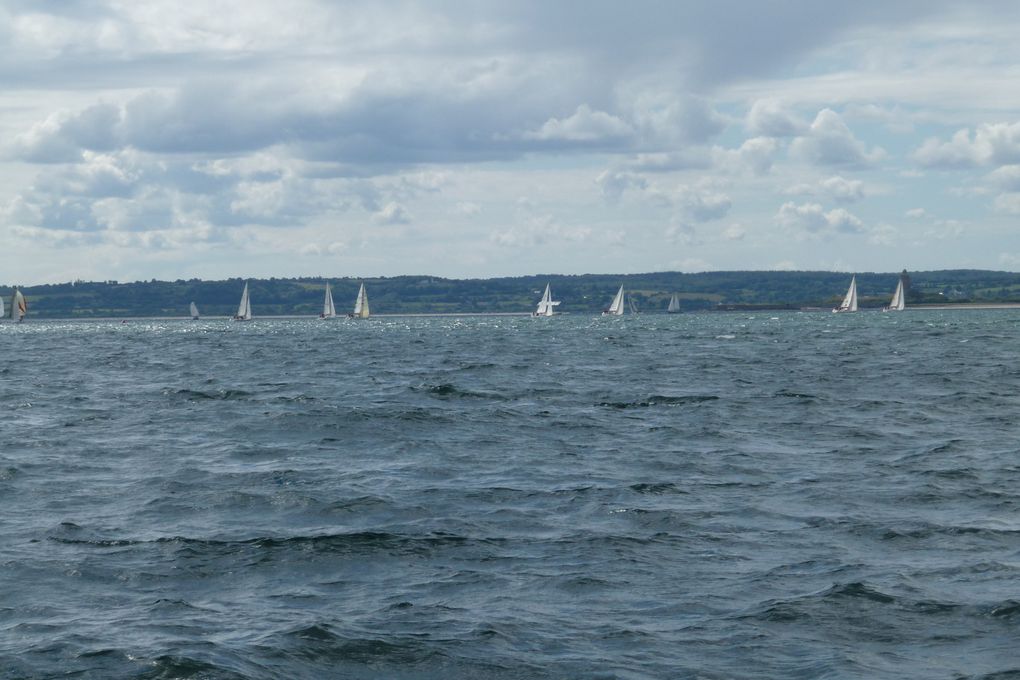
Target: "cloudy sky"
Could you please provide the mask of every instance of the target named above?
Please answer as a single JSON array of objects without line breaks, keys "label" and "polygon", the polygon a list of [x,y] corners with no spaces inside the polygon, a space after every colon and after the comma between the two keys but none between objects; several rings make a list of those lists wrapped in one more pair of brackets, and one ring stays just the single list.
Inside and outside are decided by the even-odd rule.
[{"label": "cloudy sky", "polygon": [[888,271],[967,267],[1020,270],[1020,5],[1014,2],[862,1],[854,3],[638,0],[351,1],[0,0],[0,283],[313,275],[356,276],[419,274],[466,277],[559,273],[732,269],[820,269]]}]

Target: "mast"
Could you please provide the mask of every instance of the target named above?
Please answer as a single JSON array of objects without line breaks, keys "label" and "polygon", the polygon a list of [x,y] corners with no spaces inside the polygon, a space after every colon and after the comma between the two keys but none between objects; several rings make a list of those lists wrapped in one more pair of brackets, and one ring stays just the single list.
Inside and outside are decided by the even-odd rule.
[{"label": "mast", "polygon": [[851,281],[850,286],[841,304],[836,308],[831,311],[835,312],[854,312],[858,311],[858,301],[856,281],[856,276],[854,275]]},{"label": "mast", "polygon": [[603,315],[622,315],[624,312],[623,302],[624,304],[624,286],[621,286],[609,307],[603,313]]},{"label": "mast", "polygon": [[369,318],[369,304],[367,299],[367,295],[364,283],[362,283],[360,287],[352,316],[356,318],[360,318],[364,319]]},{"label": "mast", "polygon": [[534,312],[534,316],[553,316],[554,312],[553,308],[561,303],[561,302],[552,300],[550,283],[547,285],[542,298],[538,304],[536,311]]},{"label": "mast", "polygon": [[234,317],[235,320],[242,321],[250,320],[252,317],[248,286],[248,282],[246,281],[242,294],[237,313]]},{"label": "mast", "polygon": [[336,316],[335,308],[331,291],[330,285],[327,281],[326,285],[322,318],[332,318]]}]

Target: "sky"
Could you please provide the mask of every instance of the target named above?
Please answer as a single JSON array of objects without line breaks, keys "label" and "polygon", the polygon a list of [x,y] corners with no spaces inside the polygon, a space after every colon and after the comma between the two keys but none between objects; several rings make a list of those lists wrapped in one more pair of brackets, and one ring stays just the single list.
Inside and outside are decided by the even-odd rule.
[{"label": "sky", "polygon": [[639,0],[316,1],[0,0],[0,283],[248,277],[430,275],[477,278],[554,273],[623,273],[733,269],[879,271],[973,268],[1020,271],[1020,5],[1014,2],[873,1],[851,3]]}]

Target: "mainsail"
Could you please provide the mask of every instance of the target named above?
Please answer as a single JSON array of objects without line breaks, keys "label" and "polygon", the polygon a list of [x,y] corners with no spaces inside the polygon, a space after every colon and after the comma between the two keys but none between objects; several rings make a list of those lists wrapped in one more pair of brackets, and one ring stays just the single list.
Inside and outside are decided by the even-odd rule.
[{"label": "mainsail", "polygon": [[190,315],[193,320],[199,320],[199,312],[195,302],[192,301],[190,304]]},{"label": "mainsail", "polygon": [[884,308],[883,311],[903,311],[905,308],[904,283],[901,277],[889,306]]},{"label": "mainsail", "polygon": [[12,296],[11,307],[11,316],[12,320],[19,323],[23,321],[23,319],[27,312],[27,302],[20,290],[16,289],[15,290]]},{"label": "mainsail", "polygon": [[233,318],[236,321],[246,321],[252,319],[252,314],[248,288],[248,284],[246,281],[237,312]]},{"label": "mainsail", "polygon": [[834,312],[854,312],[858,311],[858,300],[855,274],[851,281],[850,286],[841,304],[832,310]]},{"label": "mainsail", "polygon": [[325,289],[325,295],[324,299],[323,310],[320,316],[322,318],[334,318],[336,315],[335,307],[329,283],[327,281]]},{"label": "mainsail", "polygon": [[4,302],[3,301],[2,297],[0,297],[0,318],[2,318],[6,315]]},{"label": "mainsail", "polygon": [[360,287],[357,299],[351,317],[365,319],[369,317],[369,306],[365,285],[362,283]]},{"label": "mainsail", "polygon": [[624,288],[621,284],[621,286],[609,307],[603,311],[603,315],[622,315],[624,312]]},{"label": "mainsail", "polygon": [[667,313],[677,313],[680,311],[680,307],[678,295],[674,293],[671,297],[667,310]]},{"label": "mainsail", "polygon": [[533,316],[543,316],[548,317],[554,315],[554,307],[559,305],[561,301],[553,301],[551,297],[551,291],[550,284],[547,285],[542,298],[538,304],[536,311],[533,314]]}]

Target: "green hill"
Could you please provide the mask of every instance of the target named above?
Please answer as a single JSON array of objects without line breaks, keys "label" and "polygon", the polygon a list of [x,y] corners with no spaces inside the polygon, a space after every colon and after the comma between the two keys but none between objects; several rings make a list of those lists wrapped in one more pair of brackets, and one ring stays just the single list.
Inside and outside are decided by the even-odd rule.
[{"label": "green hill", "polygon": [[[671,293],[679,293],[684,311],[711,309],[829,307],[839,302],[849,283],[850,274],[818,271],[723,271],[691,274],[674,272],[631,274],[546,275],[484,279],[451,279],[429,276],[403,276],[364,279],[374,313],[440,313],[527,312],[532,309],[548,281],[563,312],[592,313],[606,307],[619,285],[625,285],[641,311],[664,311]],[[22,287],[30,306],[30,316],[58,318],[153,316],[186,316],[189,302],[195,300],[204,316],[229,316],[236,308],[244,280],[205,281],[194,279],[172,281],[106,282],[77,282]],[[968,302],[1020,302],[1020,273],[977,270],[944,270],[909,273],[908,304]],[[315,315],[320,311],[325,278],[253,279],[249,280],[254,315]],[[888,303],[900,273],[857,273],[861,307],[877,307]],[[334,297],[341,312],[352,306],[361,279],[330,277]],[[9,302],[12,286],[0,286],[0,294]]]}]

